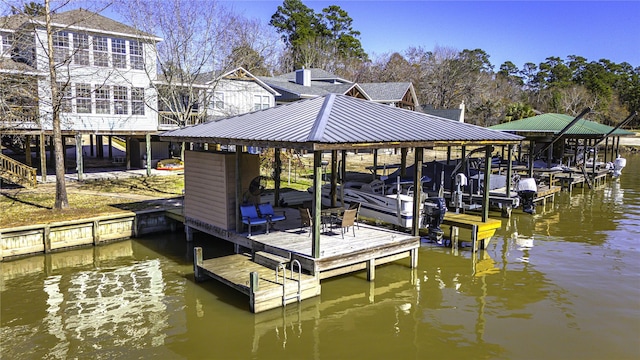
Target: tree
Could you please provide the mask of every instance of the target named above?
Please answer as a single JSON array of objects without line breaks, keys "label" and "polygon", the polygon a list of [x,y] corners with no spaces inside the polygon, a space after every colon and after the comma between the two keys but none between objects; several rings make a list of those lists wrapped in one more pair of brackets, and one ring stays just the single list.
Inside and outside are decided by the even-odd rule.
[{"label": "tree", "polygon": [[46,10],[45,5],[38,3],[32,1],[24,4],[23,9],[20,9],[14,6],[12,8],[12,14],[16,15],[22,13],[29,16],[33,17],[38,16],[46,16]]},{"label": "tree", "polygon": [[274,27],[281,37],[285,45],[285,53],[292,59],[286,63],[291,64],[290,68],[283,70],[288,71],[298,69],[302,67],[319,67],[329,71],[335,71],[348,65],[353,66],[353,61],[368,61],[368,56],[364,51],[358,38],[360,33],[352,28],[352,20],[345,11],[335,4],[324,9],[318,14],[298,0],[285,0],[272,16],[269,24]]}]

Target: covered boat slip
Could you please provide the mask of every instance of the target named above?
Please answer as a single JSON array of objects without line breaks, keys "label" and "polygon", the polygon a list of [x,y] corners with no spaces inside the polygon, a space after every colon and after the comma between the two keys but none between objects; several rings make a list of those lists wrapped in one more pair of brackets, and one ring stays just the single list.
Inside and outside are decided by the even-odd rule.
[{"label": "covered boat slip", "polygon": [[[161,134],[160,139],[165,141],[234,146],[233,151],[190,151],[186,153],[184,215],[187,240],[195,229],[234,243],[238,254],[248,250],[250,260],[272,270],[272,277],[250,269],[254,266],[239,260],[237,267],[240,277],[230,276],[226,269],[229,265],[217,267],[216,263],[225,260],[195,258],[196,278],[211,277],[249,293],[253,311],[288,302],[291,296],[282,276],[276,281],[278,270],[282,273],[284,267],[294,280],[298,273],[307,273],[319,281],[323,278],[366,269],[369,280],[374,280],[376,265],[409,257],[410,266],[415,268],[420,240],[419,222],[414,221],[408,234],[360,224],[354,235],[351,229],[342,236],[340,228],[328,229],[322,225],[321,193],[323,166],[331,166],[331,207],[339,205],[335,199],[338,180],[338,162],[344,168],[347,151],[385,149],[414,149],[414,179],[421,179],[424,148],[448,146],[476,146],[484,149],[489,160],[492,145],[516,145],[522,137],[420,113],[341,95],[331,94],[188,127]],[[243,152],[246,147],[275,148],[273,165],[274,199],[280,199],[281,149],[293,149],[313,153],[313,192],[308,216],[311,226],[302,224],[296,209],[287,209],[286,221],[278,221],[272,231],[260,231],[261,225],[253,226],[249,232],[247,219],[239,211],[256,196],[254,180],[260,177],[260,156]],[[264,305],[256,302],[260,286],[266,281],[280,288]],[[414,181],[413,204],[413,218],[420,214],[422,193],[419,181]],[[305,291],[300,287],[295,296],[296,300],[313,293],[319,294],[319,289]],[[322,152],[331,152],[330,165],[322,162]],[[488,206],[480,219],[488,222]],[[488,204],[488,192],[483,203]],[[253,291],[246,291],[247,283]]]}]

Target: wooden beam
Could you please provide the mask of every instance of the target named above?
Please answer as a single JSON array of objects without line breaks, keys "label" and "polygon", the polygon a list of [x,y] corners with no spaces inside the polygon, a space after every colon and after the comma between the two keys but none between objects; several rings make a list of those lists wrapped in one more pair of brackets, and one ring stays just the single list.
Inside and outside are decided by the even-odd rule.
[{"label": "wooden beam", "polygon": [[281,148],[275,148],[274,151],[274,181],[275,185],[274,190],[274,206],[279,206],[280,200],[280,188],[282,164],[281,161]]},{"label": "wooden beam", "polygon": [[312,224],[312,258],[319,258],[321,253],[320,248],[320,231],[321,225],[320,221],[321,207],[321,197],[322,175],[322,151],[314,151],[313,187],[314,190],[312,203],[313,205],[313,211],[312,215],[313,219]]},{"label": "wooden beam", "polygon": [[488,145],[485,148],[485,157],[484,180],[483,194],[482,215],[482,221],[485,222],[489,219],[489,196],[491,165],[491,155],[492,146]]},{"label": "wooden beam", "polygon": [[421,179],[422,175],[423,159],[423,148],[419,147],[414,149],[414,182],[413,186],[414,190],[413,199],[413,215],[412,228],[411,232],[413,236],[419,236],[420,220],[420,203],[422,188]]},{"label": "wooden beam", "polygon": [[337,202],[337,161],[338,163],[337,156],[337,150],[332,150],[331,153],[331,189],[331,207],[335,207]]}]

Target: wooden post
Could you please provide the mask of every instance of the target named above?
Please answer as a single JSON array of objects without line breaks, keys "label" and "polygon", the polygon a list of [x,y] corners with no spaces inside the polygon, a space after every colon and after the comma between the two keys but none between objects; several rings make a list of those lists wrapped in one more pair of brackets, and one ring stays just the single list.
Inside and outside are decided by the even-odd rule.
[{"label": "wooden post", "polygon": [[93,157],[94,155],[94,135],[89,134],[90,143],[90,147],[89,145],[90,151],[90,156]]},{"label": "wooden post", "polygon": [[370,281],[374,281],[375,279],[375,259],[371,258],[373,259],[369,259],[366,263],[367,273],[367,280]]},{"label": "wooden post", "polygon": [[131,169],[131,136],[126,136],[125,141],[125,155],[126,169],[129,170]]},{"label": "wooden post", "polygon": [[26,135],[25,138],[25,164],[29,166],[32,166],[31,149],[31,135]]},{"label": "wooden post", "polygon": [[99,220],[94,220],[92,229],[93,231],[93,243],[94,245],[98,245],[100,242],[100,237],[99,228],[100,224]]},{"label": "wooden post", "polygon": [[103,135],[96,135],[96,143],[97,157],[101,159],[104,158],[103,138],[102,136]]},{"label": "wooden post", "polygon": [[374,181],[377,177],[378,156],[378,149],[374,149],[372,150],[373,152],[373,179]]},{"label": "wooden post", "polygon": [[487,221],[489,217],[489,196],[491,165],[491,153],[492,145],[485,145],[485,158],[484,181],[483,196],[482,219],[483,223]]},{"label": "wooden post", "polygon": [[533,169],[535,148],[535,142],[534,140],[530,140],[529,148],[529,152],[528,171],[528,176],[529,178],[533,178]]},{"label": "wooden post", "polygon": [[331,153],[331,182],[330,184],[331,188],[330,192],[331,196],[331,207],[336,207],[337,201],[337,150],[332,150]]},{"label": "wooden post", "polygon": [[451,157],[451,146],[447,146],[447,157],[446,164],[449,165],[450,165]]},{"label": "wooden post", "polygon": [[474,224],[471,228],[471,235],[472,245],[472,249],[474,253],[477,251],[477,244],[478,238],[477,240],[478,234],[478,226]]},{"label": "wooden post", "polygon": [[512,163],[513,149],[513,145],[509,144],[511,145],[508,145],[507,154],[508,163],[507,164],[507,172],[506,177],[507,175],[506,184],[506,196],[509,197],[511,196],[511,180],[513,175],[512,172]]},{"label": "wooden post", "polygon": [[346,150],[342,150],[341,153],[341,167],[340,171],[341,177],[340,176],[341,183],[343,183],[347,180],[345,179],[346,175],[346,166],[347,152]]},{"label": "wooden post", "polygon": [[280,202],[280,192],[281,172],[282,168],[281,155],[281,148],[275,148],[274,151],[274,184],[275,182],[274,189],[274,205],[275,207],[279,206]]},{"label": "wooden post", "polygon": [[51,251],[51,245],[50,228],[49,226],[45,226],[43,230],[44,251],[46,253],[52,252]]},{"label": "wooden post", "polygon": [[406,148],[401,148],[401,155],[400,174],[401,178],[405,178],[406,176],[406,171],[407,159],[408,149]]},{"label": "wooden post", "polygon": [[240,206],[243,201],[242,194],[243,196],[242,183],[242,170],[241,172],[242,149],[240,146],[236,146],[235,161],[235,196],[236,202],[235,207],[235,211],[236,233],[242,233],[243,228],[242,217],[240,210]]},{"label": "wooden post", "polygon": [[200,282],[205,280],[206,279],[200,267],[203,265],[203,255],[202,248],[200,247],[194,247],[194,277],[196,282]]},{"label": "wooden post", "polygon": [[112,141],[112,135],[109,135],[108,138],[108,158],[109,160],[113,160],[113,156]]},{"label": "wooden post", "polygon": [[78,134],[75,135],[76,149],[76,166],[78,181],[82,181],[83,179],[83,161],[82,140],[82,135],[78,133]]},{"label": "wooden post", "polygon": [[313,187],[314,191],[312,203],[313,203],[312,219],[312,258],[319,258],[321,253],[320,250],[320,230],[321,226],[320,222],[321,216],[321,202],[322,170],[322,152],[317,150],[314,151]]},{"label": "wooden post", "polygon": [[147,177],[151,176],[151,161],[152,157],[151,150],[151,135],[152,134],[148,133],[145,135],[146,151],[146,175]]},{"label": "wooden post", "polygon": [[418,249],[412,249],[411,251],[410,249],[411,267],[412,269],[416,269],[418,266]]},{"label": "wooden post", "polygon": [[40,158],[41,175],[42,181],[45,184],[46,182],[47,167],[46,162],[46,152],[45,137],[44,132],[39,135]]},{"label": "wooden post", "polygon": [[414,149],[414,179],[413,186],[414,190],[413,199],[413,209],[412,213],[413,217],[411,232],[413,236],[419,236],[420,220],[420,203],[422,188],[421,179],[422,175],[423,159],[423,147],[418,147]]}]

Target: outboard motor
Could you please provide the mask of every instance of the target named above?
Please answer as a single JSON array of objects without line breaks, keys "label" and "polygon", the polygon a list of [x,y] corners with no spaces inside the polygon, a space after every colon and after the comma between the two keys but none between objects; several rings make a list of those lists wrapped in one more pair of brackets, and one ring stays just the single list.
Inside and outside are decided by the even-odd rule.
[{"label": "outboard motor", "polygon": [[531,214],[535,214],[535,207],[534,200],[537,195],[537,186],[534,178],[523,178],[519,180],[517,192],[520,198],[523,208],[523,212]]},{"label": "outboard motor", "polygon": [[614,161],[612,177],[614,178],[618,178],[621,174],[622,169],[626,166],[626,159],[619,156]]},{"label": "outboard motor", "polygon": [[445,214],[447,210],[445,199],[440,197],[435,198],[427,198],[424,202],[424,215],[423,224],[428,225],[428,236],[431,241],[441,241],[444,233],[440,227],[444,219]]}]

